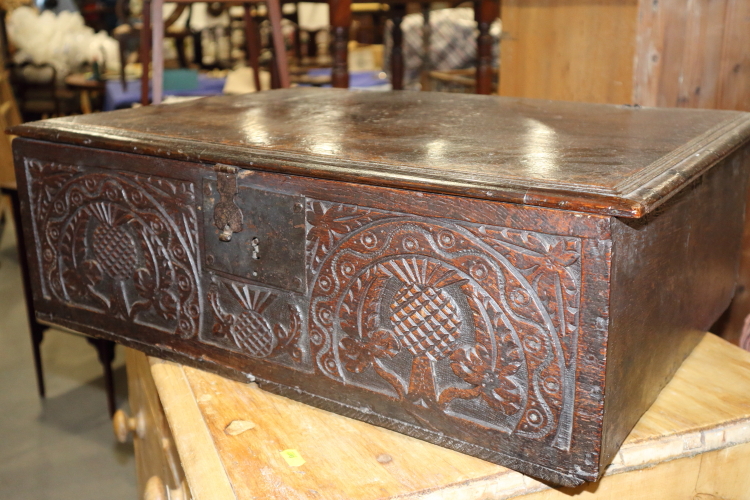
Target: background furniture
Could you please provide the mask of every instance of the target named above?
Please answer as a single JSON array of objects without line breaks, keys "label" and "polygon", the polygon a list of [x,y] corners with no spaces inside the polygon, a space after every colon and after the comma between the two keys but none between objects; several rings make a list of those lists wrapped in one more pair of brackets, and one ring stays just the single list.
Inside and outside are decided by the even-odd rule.
[{"label": "background furniture", "polygon": [[104,98],[104,93],[106,86],[105,80],[90,79],[84,74],[78,73],[74,73],[65,77],[64,81],[67,88],[77,93],[79,97],[81,113],[86,114],[91,113],[94,111],[101,111]]},{"label": "background furniture", "polygon": [[503,35],[501,54],[503,72],[508,77],[501,79],[500,94],[508,96],[655,106],[750,110],[750,6],[746,0],[599,0],[575,3],[568,0],[502,0]]},{"label": "background furniture", "polygon": [[[163,0],[146,0],[143,7],[144,19],[144,26],[151,27],[144,30],[141,39],[141,60],[144,61],[141,89],[141,101],[143,105],[148,105],[148,66],[144,63],[151,60],[152,66],[152,102],[157,105],[161,102],[163,94],[163,71],[164,63],[163,50],[164,24],[162,16]],[[272,29],[274,60],[280,88],[289,88],[289,72],[286,49],[281,27],[281,13],[280,0],[265,0]],[[250,3],[258,3],[258,0],[251,2],[242,2],[245,10],[245,38],[249,65],[255,69],[256,88],[261,88],[259,78],[259,66],[257,60],[260,50],[257,44],[253,21],[250,12]],[[150,45],[146,33],[151,33],[153,47],[149,56]],[[174,3],[194,3],[196,0],[179,0]]]},{"label": "background furniture", "polygon": [[10,75],[14,85],[19,110],[25,121],[35,120],[66,115],[78,111],[78,105],[75,101],[76,93],[58,82],[57,71],[54,66],[48,63],[37,64],[29,61],[17,65],[13,65],[10,70]]},{"label": "background furniture", "polygon": [[[497,17],[500,4],[498,0],[477,0],[474,4],[478,30],[477,45],[476,94],[492,94],[492,78],[493,74],[492,59],[492,38],[489,33],[490,25]],[[347,47],[352,16],[351,9],[352,0],[329,0],[333,39],[331,47],[333,60],[333,67],[332,78],[333,87],[348,88]],[[403,38],[400,25],[406,12],[406,3],[399,0],[385,0],[390,8],[389,12],[393,25],[393,49],[391,55],[391,78],[394,91],[403,89]],[[429,10],[425,10],[427,16],[425,25],[429,25]],[[425,0],[416,3],[427,5],[433,3]],[[429,40],[429,33],[425,36]],[[353,0],[357,2],[366,0]]]},{"label": "background furniture", "polygon": [[[129,0],[117,0],[116,10],[119,26],[113,31],[112,36],[118,41],[120,60],[120,79],[124,91],[126,87],[126,76],[127,54],[134,48],[140,50],[141,33],[143,26],[142,22],[132,22],[129,7]],[[179,62],[179,67],[184,68],[188,67],[185,49],[185,39],[191,36],[189,29],[171,30],[172,26],[182,15],[185,10],[190,8],[190,5],[180,4],[173,11],[164,21],[164,37],[174,39]]]},{"label": "background furniture", "polygon": [[519,473],[421,441],[282,398],[258,389],[254,384],[242,384],[206,372],[159,360],[128,349],[126,358],[133,418],[121,414],[115,420],[116,433],[123,438],[129,429],[136,429],[135,447],[140,489],[165,494],[165,488],[197,500],[262,498],[275,499],[335,498],[360,499],[408,498],[413,499],[449,499],[522,498],[532,500],[570,499],[572,494],[599,499],[619,499],[746,498],[750,479],[743,471],[750,454],[750,408],[747,404],[750,384],[750,354],[708,333],[631,433],[603,480],[574,489],[552,489]]},{"label": "background furniture", "polygon": [[[111,111],[117,109],[124,109],[132,107],[132,104],[140,101],[141,97],[141,89],[140,82],[135,80],[127,81],[125,87],[122,86],[120,81],[112,80],[105,81],[105,92],[103,106],[103,111]],[[225,84],[226,78],[216,78],[200,73],[198,75],[198,84],[195,89],[185,90],[164,90],[164,96],[208,96],[221,94]]]},{"label": "background furniture", "polygon": [[[21,118],[13,93],[10,83],[10,78],[8,70],[0,70],[0,129],[3,131],[9,127],[17,125],[21,123]],[[11,136],[2,132],[0,139],[0,184],[11,184],[15,182],[15,176],[11,143]]]}]

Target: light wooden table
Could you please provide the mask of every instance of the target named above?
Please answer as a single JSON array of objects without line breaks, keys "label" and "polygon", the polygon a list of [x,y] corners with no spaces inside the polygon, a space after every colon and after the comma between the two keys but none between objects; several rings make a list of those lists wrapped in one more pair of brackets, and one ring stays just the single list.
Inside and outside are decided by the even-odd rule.
[{"label": "light wooden table", "polygon": [[[412,438],[301,404],[260,390],[255,384],[242,384],[215,375],[128,351],[128,366],[132,408],[138,414],[130,422],[132,428],[139,427],[142,438],[136,438],[136,452],[142,489],[149,478],[161,475],[174,498],[215,499],[430,499],[495,500],[520,497],[531,500],[574,499],[750,499],[750,354],[708,333],[631,433],[602,481],[574,489],[553,489],[519,473]],[[147,498],[165,498],[159,479],[149,481]],[[284,450],[293,450],[305,463],[283,457]]]}]

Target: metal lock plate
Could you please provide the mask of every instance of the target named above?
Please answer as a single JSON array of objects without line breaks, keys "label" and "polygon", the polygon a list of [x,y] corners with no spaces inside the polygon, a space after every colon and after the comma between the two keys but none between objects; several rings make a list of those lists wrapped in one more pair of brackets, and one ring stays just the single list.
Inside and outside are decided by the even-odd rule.
[{"label": "metal lock plate", "polygon": [[[216,171],[220,182],[210,179],[204,179],[203,189],[205,264],[210,269],[274,287],[301,293],[306,292],[305,277],[305,228],[304,197],[278,193],[243,185],[241,178],[233,175],[228,177],[224,171]],[[241,227],[234,225],[228,239],[226,229],[219,229],[221,215],[216,215],[216,208],[221,212],[232,202],[242,211]],[[227,191],[233,191],[233,181],[238,185],[233,200],[227,198]]]}]

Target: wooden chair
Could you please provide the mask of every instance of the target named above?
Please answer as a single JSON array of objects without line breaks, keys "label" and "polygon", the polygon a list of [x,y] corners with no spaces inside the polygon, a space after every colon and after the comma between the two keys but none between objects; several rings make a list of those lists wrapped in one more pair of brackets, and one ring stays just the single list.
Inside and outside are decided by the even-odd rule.
[{"label": "wooden chair", "polygon": [[56,68],[48,63],[39,64],[27,61],[18,65],[11,66],[11,78],[18,102],[18,107],[22,117],[26,120],[68,115],[79,110],[75,92],[69,90],[58,81]]},{"label": "wooden chair", "polygon": [[[143,23],[132,23],[128,0],[117,0],[115,11],[120,25],[113,31],[112,36],[118,41],[120,61],[120,75],[123,91],[127,88],[125,70],[127,62],[127,54],[133,46],[137,47],[140,42]],[[189,67],[185,51],[185,39],[191,36],[191,32],[187,29],[176,31],[169,31],[174,24],[190,6],[182,4],[177,7],[164,22],[164,29],[165,37],[174,39],[180,67],[184,68]]]},{"label": "wooden chair", "polygon": [[[281,28],[281,13],[280,0],[254,0],[242,3],[245,13],[245,36],[249,63],[255,71],[256,88],[260,89],[258,59],[260,51],[254,29],[254,23],[250,10],[253,3],[266,3],[272,28],[274,59],[280,87],[289,88],[289,74],[286,49]],[[141,45],[141,61],[152,61],[152,101],[154,105],[161,102],[163,95],[163,69],[164,63],[163,50],[164,28],[162,9],[164,0],[145,0],[143,10],[144,25],[147,29],[142,30]],[[145,63],[141,83],[141,102],[144,106],[149,104],[148,68]],[[185,4],[195,3],[195,0],[179,0],[173,3]],[[222,3],[235,3],[228,0],[218,0]],[[151,31],[150,40],[147,35]]]},{"label": "wooden chair", "polygon": [[[473,3],[479,32],[477,41],[476,94],[492,94],[493,69],[492,64],[492,37],[489,33],[491,23],[499,16],[500,0],[478,0]],[[347,88],[349,81],[347,54],[348,35],[352,17],[351,10],[352,1],[366,3],[366,0],[329,0],[333,38],[332,46],[333,62],[332,83],[334,87]],[[401,0],[384,0],[390,7],[390,13],[393,23],[391,64],[392,84],[394,90],[403,90],[404,65],[402,48],[403,38],[401,23],[406,12],[406,3]],[[418,0],[418,3],[425,5],[432,3],[428,0]],[[424,30],[428,37],[428,30]]]}]

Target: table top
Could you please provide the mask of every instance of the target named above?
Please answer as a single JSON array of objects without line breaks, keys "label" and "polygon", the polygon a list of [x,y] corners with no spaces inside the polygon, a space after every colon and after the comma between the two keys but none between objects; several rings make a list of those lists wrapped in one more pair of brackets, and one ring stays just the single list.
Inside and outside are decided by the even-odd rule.
[{"label": "table top", "polygon": [[[544,484],[508,469],[384,429],[308,406],[262,391],[254,384],[246,384],[151,357],[151,369],[194,499],[333,499],[366,500],[399,498],[479,500],[489,498],[509,498],[552,489]],[[599,486],[603,487],[621,473],[649,468],[661,463],[750,442],[750,354],[708,333],[630,434]]]},{"label": "table top", "polygon": [[750,139],[750,113],[729,111],[646,108],[429,92],[351,92],[339,89],[286,89],[239,96],[218,96],[187,103],[117,111],[112,113],[60,118],[18,126],[12,132],[27,137],[206,163],[227,163],[241,167],[442,193],[625,217],[642,217]]},{"label": "table top", "polygon": [[75,89],[92,90],[102,90],[105,88],[106,82],[102,80],[98,80],[91,78],[85,74],[75,73],[65,77],[64,81],[67,86]]}]

